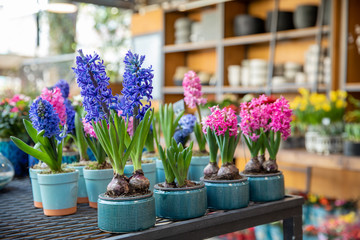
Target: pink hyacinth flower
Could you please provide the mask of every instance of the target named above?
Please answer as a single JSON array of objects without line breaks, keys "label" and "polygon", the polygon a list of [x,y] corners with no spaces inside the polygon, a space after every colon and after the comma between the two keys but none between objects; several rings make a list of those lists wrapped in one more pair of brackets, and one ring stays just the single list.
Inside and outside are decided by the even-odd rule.
[{"label": "pink hyacinth flower", "polygon": [[198,105],[199,106],[203,105],[206,103],[206,99],[202,97],[203,93],[202,92],[200,80],[199,78],[194,71],[190,71],[184,75],[183,83],[182,83],[184,90],[184,100],[186,104],[189,108],[194,108]]},{"label": "pink hyacinth flower", "polygon": [[84,128],[84,132],[90,136],[96,138],[97,140],[97,137],[92,125],[91,124],[90,122],[86,122],[86,119],[84,118],[83,117],[82,121]]},{"label": "pink hyacinth flower", "polygon": [[203,126],[202,130],[206,135],[206,131],[208,127],[213,131],[214,131],[216,135],[221,136],[225,135],[226,131],[230,130],[229,131],[229,135],[232,136],[236,135],[238,130],[237,127],[237,118],[234,110],[230,108],[225,108],[221,109],[217,106],[210,108],[212,114],[204,118],[202,122]]},{"label": "pink hyacinth flower", "polygon": [[66,108],[64,104],[64,99],[62,96],[61,90],[57,87],[56,87],[51,90],[44,88],[40,96],[42,99],[46,100],[52,104],[54,108],[60,119],[60,123],[61,125],[65,125],[67,116],[66,115]]}]

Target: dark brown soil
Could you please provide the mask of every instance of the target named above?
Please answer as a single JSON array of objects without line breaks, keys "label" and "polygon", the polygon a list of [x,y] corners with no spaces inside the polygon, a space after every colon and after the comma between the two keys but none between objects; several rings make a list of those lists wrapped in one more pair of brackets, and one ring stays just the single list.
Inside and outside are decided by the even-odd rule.
[{"label": "dark brown soil", "polygon": [[235,175],[234,178],[225,179],[216,175],[215,177],[214,175],[210,177],[208,176],[204,176],[204,179],[209,180],[236,180],[244,178],[239,174],[237,175]]},{"label": "dark brown soil", "polygon": [[279,173],[281,171],[271,172],[267,172],[264,170],[259,171],[261,172],[247,172],[243,171],[242,174],[250,175],[254,175],[254,176],[258,175],[262,175],[271,174]]},{"label": "dark brown soil", "polygon": [[175,184],[167,184],[165,187],[163,184],[159,183],[158,186],[162,188],[172,188],[176,189],[177,188],[182,189],[187,188],[191,188],[195,186],[199,186],[201,184],[194,182],[193,182],[189,180],[187,180],[186,183],[186,185],[182,187],[179,187]]}]

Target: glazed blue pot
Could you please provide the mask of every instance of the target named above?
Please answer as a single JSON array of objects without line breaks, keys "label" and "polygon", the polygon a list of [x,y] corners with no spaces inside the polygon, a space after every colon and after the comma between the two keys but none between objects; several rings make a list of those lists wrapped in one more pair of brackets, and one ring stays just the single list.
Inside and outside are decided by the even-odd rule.
[{"label": "glazed blue pot", "polygon": [[156,183],[166,182],[165,181],[165,176],[164,167],[161,159],[156,159]]},{"label": "glazed blue pot", "polygon": [[103,231],[116,233],[131,232],[139,231],[147,229],[155,225],[156,218],[155,213],[155,200],[151,193],[147,195],[135,197],[117,198],[112,198],[108,197],[103,194],[100,194],[98,200],[98,227]]},{"label": "glazed blue pot", "polygon": [[200,181],[200,177],[201,179],[204,175],[203,170],[204,172],[204,168],[209,164],[210,159],[209,155],[207,156],[194,156],[192,157],[188,173],[188,179],[194,181]]},{"label": "glazed blue pot", "polygon": [[38,178],[37,173],[43,171],[43,169],[37,169],[29,168],[29,174],[31,182],[32,190],[34,205],[37,208],[43,208],[41,196],[39,183],[38,182]]},{"label": "glazed blue pot", "polygon": [[[156,164],[154,160],[153,162],[149,163],[143,163],[141,166],[144,173],[144,176],[149,179],[150,183],[150,190],[152,191],[156,182]],[[124,172],[124,173],[127,177],[131,177],[134,171],[134,169],[133,165],[125,165]]]},{"label": "glazed blue pot", "polygon": [[208,206],[210,208],[222,210],[227,210],[243,208],[248,206],[249,202],[249,183],[246,177],[238,180],[204,180],[207,192]]},{"label": "glazed blue pot", "polygon": [[244,174],[248,178],[250,189],[250,201],[257,202],[266,202],[278,200],[283,199],[285,195],[284,178],[282,172],[277,173],[265,174],[260,175],[256,175]]},{"label": "glazed blue pot", "polygon": [[84,177],[83,170],[86,167],[84,166],[69,166],[72,168],[76,169],[79,173],[78,188],[77,203],[87,203],[89,202],[87,192],[86,185]]},{"label": "glazed blue pot", "polygon": [[79,172],[75,170],[74,172],[63,173],[57,174],[46,174],[38,173],[38,181],[40,188],[41,197],[43,205],[43,210],[45,215],[50,216],[59,216],[72,214],[76,212],[77,208],[77,200],[78,184]]},{"label": "glazed blue pot", "polygon": [[62,163],[71,164],[76,162],[80,162],[79,161],[80,156],[78,152],[63,152],[62,161]]},{"label": "glazed blue pot", "polygon": [[201,182],[200,185],[190,188],[164,188],[156,184],[154,187],[154,194],[156,206],[156,216],[158,217],[171,219],[176,220],[182,220],[194,218],[202,216],[206,213],[207,207],[207,198],[205,185]]},{"label": "glazed blue pot", "polygon": [[24,176],[28,174],[28,154],[25,153],[16,146],[10,139],[6,138],[0,138],[0,153],[2,153],[12,164],[14,168],[15,172],[15,176]]},{"label": "glazed blue pot", "polygon": [[89,202],[89,206],[93,208],[97,208],[97,204],[98,198],[99,195],[106,192],[107,186],[109,184],[113,177],[113,169],[91,170],[84,168],[83,171],[86,187]]}]

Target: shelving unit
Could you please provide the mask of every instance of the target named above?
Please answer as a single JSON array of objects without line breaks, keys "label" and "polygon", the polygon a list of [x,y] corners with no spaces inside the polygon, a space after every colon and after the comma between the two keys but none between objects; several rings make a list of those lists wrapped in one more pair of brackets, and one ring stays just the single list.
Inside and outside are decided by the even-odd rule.
[{"label": "shelving unit", "polygon": [[[258,58],[271,61],[270,50],[270,46],[275,39],[277,45],[275,51],[274,63],[282,63],[286,61],[294,61],[304,64],[304,51],[311,45],[316,43],[316,38],[320,35],[325,38],[321,43],[325,43],[331,49],[333,44],[332,37],[332,29],[331,25],[327,26],[287,30],[274,33],[264,33],[237,37],[233,35],[233,19],[237,14],[246,13],[264,16],[266,12],[274,8],[274,3],[280,0],[260,0],[258,1],[233,1],[221,2],[207,6],[182,12],[175,10],[168,10],[163,13],[164,45],[162,49],[164,62],[163,89],[162,95],[165,102],[173,102],[181,98],[183,91],[181,87],[175,87],[172,78],[173,78],[177,66],[186,66],[195,71],[204,71],[215,75],[217,80],[215,87],[203,87],[204,92],[217,100],[221,100],[224,93],[230,93],[243,95],[249,93],[259,94],[262,93],[295,93],[299,87],[304,87],[311,90],[315,89],[319,91],[327,91],[331,89],[332,83],[326,85],[310,84],[299,85],[293,84],[287,84],[280,86],[271,86],[271,82],[264,86],[236,87],[228,85],[227,74],[227,67],[230,65],[239,65],[243,59],[253,59]],[[179,44],[174,44],[175,40],[175,36],[174,24],[177,19],[185,16],[196,21],[200,21],[202,12],[208,12],[212,11],[217,14],[221,25],[217,39],[209,41]],[[304,0],[284,1],[280,1],[280,9],[294,10],[297,5],[309,2]],[[312,0],[310,2],[319,5],[322,0]]]}]

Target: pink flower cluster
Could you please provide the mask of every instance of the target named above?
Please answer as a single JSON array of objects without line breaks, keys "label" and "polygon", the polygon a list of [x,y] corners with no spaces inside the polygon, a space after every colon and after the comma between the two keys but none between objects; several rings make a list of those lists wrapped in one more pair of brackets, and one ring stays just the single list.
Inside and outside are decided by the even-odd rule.
[{"label": "pink flower cluster", "polygon": [[199,77],[198,77],[194,71],[190,71],[184,75],[183,83],[182,83],[184,90],[184,100],[188,107],[190,108],[194,108],[198,105],[202,105],[206,103],[206,99],[202,97],[203,93],[201,91],[201,86]]},{"label": "pink flower cluster", "polygon": [[255,98],[248,102],[243,103],[239,106],[241,107],[240,116],[241,120],[240,127],[244,135],[249,136],[252,141],[257,141],[261,133],[261,129],[265,132],[270,131],[277,132],[281,132],[282,137],[285,141],[291,133],[290,126],[292,111],[289,107],[289,103],[284,97],[280,97],[280,98],[273,102],[273,100],[265,95],[261,95],[259,98]]},{"label": "pink flower cluster", "polygon": [[275,101],[272,105],[272,108],[271,121],[269,125],[269,129],[274,132],[281,132],[282,137],[285,141],[291,134],[291,128],[290,123],[292,120],[292,111],[290,108],[289,103],[285,98],[281,96],[280,98]]},{"label": "pink flower cluster", "polygon": [[91,122],[87,122],[85,118],[83,118],[82,121],[84,128],[84,132],[90,136],[96,138],[97,138],[97,137],[92,125],[91,126]]},{"label": "pink flower cluster", "polygon": [[208,126],[212,131],[215,131],[216,136],[220,136],[225,134],[228,129],[230,134],[228,135],[233,136],[237,134],[237,117],[234,110],[230,108],[225,108],[221,109],[217,106],[215,106],[210,108],[212,114],[208,116],[203,119],[202,123],[203,127],[202,129],[205,134]]},{"label": "pink flower cluster", "polygon": [[40,96],[42,99],[46,100],[52,104],[54,108],[60,119],[60,123],[61,125],[65,125],[67,116],[66,113],[66,107],[64,103],[64,99],[61,92],[60,88],[56,87],[51,90],[44,88]]}]

